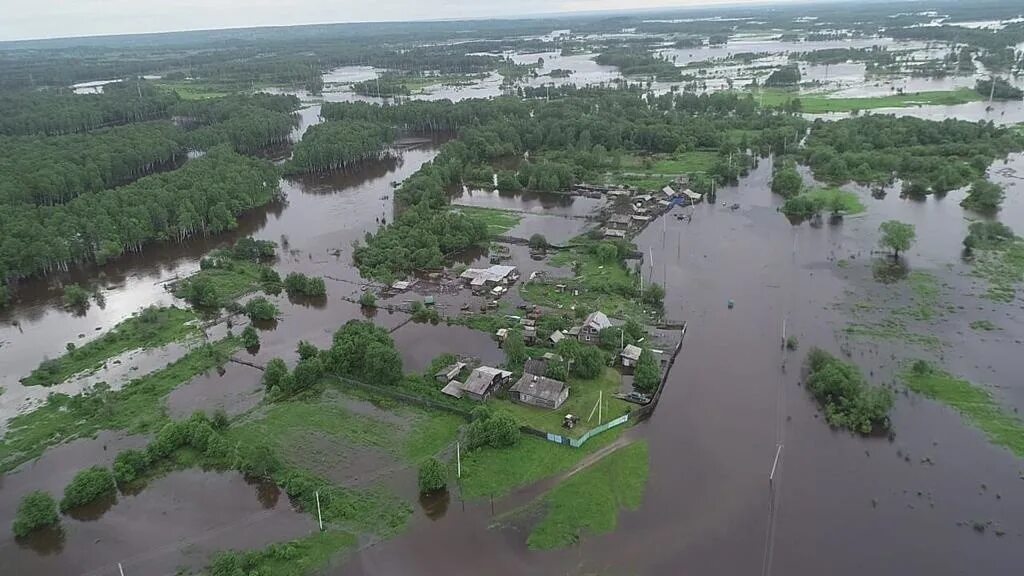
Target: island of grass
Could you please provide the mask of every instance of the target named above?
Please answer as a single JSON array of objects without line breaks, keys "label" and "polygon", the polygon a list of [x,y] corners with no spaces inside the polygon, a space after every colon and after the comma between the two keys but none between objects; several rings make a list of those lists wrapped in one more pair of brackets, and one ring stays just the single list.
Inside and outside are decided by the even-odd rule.
[{"label": "island of grass", "polygon": [[956,409],[970,423],[985,433],[989,440],[994,444],[1006,447],[1019,457],[1024,457],[1024,421],[1015,415],[1003,410],[989,392],[983,388],[934,367],[922,360],[918,360],[900,374],[901,378],[911,390]]},{"label": "island of grass", "polygon": [[518,225],[523,215],[511,211],[496,209],[468,206],[456,205],[452,207],[452,211],[465,215],[477,220],[484,222],[487,226],[488,233],[492,236],[500,236],[506,234]]},{"label": "island of grass", "polygon": [[981,96],[973,89],[963,88],[949,91],[936,91],[898,94],[886,96],[853,98],[834,98],[821,94],[800,94],[783,90],[765,89],[753,93],[754,98],[765,106],[797,108],[801,112],[814,114],[834,112],[847,112],[883,108],[906,107],[928,105],[955,105],[983,100]]},{"label": "island of grass", "polygon": [[574,474],[541,499],[537,506],[542,510],[543,517],[530,533],[526,543],[530,549],[545,550],[561,548],[577,543],[587,534],[603,534],[615,530],[620,509],[636,510],[643,501],[649,470],[649,454],[646,442],[636,442],[613,452],[592,465]]},{"label": "island of grass", "polygon": [[69,344],[67,353],[59,358],[44,361],[29,375],[20,381],[26,386],[51,386],[59,384],[77,374],[92,373],[99,369],[110,359],[129,350],[154,348],[198,334],[198,329],[193,321],[197,318],[192,312],[174,307],[149,307],[116,325],[112,330],[100,337],[80,347]]},{"label": "island of grass", "polygon": [[853,215],[862,213],[867,209],[856,193],[842,190],[837,188],[813,188],[804,191],[793,197],[787,198],[781,209],[785,215],[795,218],[809,218],[825,210],[834,215]]},{"label": "island of grass", "polygon": [[33,411],[13,417],[0,444],[0,473],[8,472],[23,463],[40,456],[47,448],[79,438],[87,437],[104,430],[116,430],[134,434],[153,433],[170,420],[162,399],[174,389],[200,374],[223,364],[240,345],[237,339],[229,338],[213,344],[201,346],[165,368],[132,381],[119,390],[113,391],[103,386],[77,396],[51,394],[43,405]]},{"label": "island of grass", "polygon": [[283,286],[280,276],[276,271],[262,263],[273,258],[277,247],[274,242],[244,238],[230,248],[217,250],[201,260],[199,272],[172,285],[175,295],[185,300],[194,306],[206,310],[214,310],[226,305],[243,296],[261,289],[270,294],[278,294]]}]

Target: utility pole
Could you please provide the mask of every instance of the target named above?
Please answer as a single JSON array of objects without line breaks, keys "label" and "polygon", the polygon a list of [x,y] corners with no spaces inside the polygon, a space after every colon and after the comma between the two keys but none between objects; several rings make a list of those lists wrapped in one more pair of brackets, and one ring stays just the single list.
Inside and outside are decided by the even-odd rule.
[{"label": "utility pole", "polygon": [[457,478],[461,479],[461,453],[460,444],[461,443],[457,442]]},{"label": "utility pole", "polygon": [[319,496],[319,491],[314,492],[316,496],[317,510],[318,514],[319,528],[321,532],[324,530],[323,525],[321,512],[321,508]]},{"label": "utility pole", "polygon": [[125,576],[122,565],[119,561],[118,565],[120,576]]},{"label": "utility pole", "polygon": [[990,89],[989,105],[991,105],[993,101],[994,97],[995,80],[994,76],[990,75],[990,80],[991,84]]}]

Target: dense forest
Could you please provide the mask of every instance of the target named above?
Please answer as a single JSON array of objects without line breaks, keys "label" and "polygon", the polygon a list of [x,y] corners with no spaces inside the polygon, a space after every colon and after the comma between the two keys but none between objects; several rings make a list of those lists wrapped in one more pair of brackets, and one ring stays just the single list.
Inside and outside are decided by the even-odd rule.
[{"label": "dense forest", "polygon": [[48,271],[66,269],[73,264],[92,261],[101,262],[124,253],[140,251],[145,244],[157,240],[181,241],[192,236],[216,233],[232,228],[237,224],[236,216],[247,209],[267,203],[279,195],[278,178],[275,168],[268,163],[239,155],[228,148],[216,148],[176,171],[144,177],[129,185],[114,189],[85,193],[62,205],[44,206],[21,204],[6,206],[0,213],[0,277],[8,280]]},{"label": "dense forest", "polygon": [[390,126],[374,122],[362,121],[330,122],[310,127],[295,147],[292,158],[287,162],[283,170],[289,174],[315,172],[323,172],[347,168],[353,164],[367,160],[380,158],[388,153],[385,146],[394,139],[394,131]]},{"label": "dense forest", "polygon": [[617,67],[623,75],[632,76],[647,76],[663,82],[671,82],[683,80],[681,70],[669,59],[655,56],[646,50],[647,49],[620,49],[604,51],[595,58],[596,62],[601,65]]},{"label": "dense forest", "polygon": [[249,153],[287,141],[298,120],[294,113],[301,103],[294,95],[284,95],[255,94],[250,96],[242,95],[180,103],[171,110],[178,122],[190,128],[186,137],[188,148],[195,150],[204,150],[220,144],[229,144],[238,152]]}]

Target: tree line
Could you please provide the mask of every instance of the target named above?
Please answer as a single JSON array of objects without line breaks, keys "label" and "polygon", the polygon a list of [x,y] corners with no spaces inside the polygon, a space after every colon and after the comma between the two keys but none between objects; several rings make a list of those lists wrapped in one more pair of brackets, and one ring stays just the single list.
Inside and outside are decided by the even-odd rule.
[{"label": "tree line", "polygon": [[63,205],[43,206],[20,204],[5,207],[0,213],[0,277],[9,280],[55,270],[65,270],[74,264],[93,261],[100,262],[127,252],[138,252],[149,242],[160,240],[181,241],[193,236],[217,233],[235,227],[237,215],[246,210],[267,203],[280,194],[276,169],[266,162],[242,156],[226,148],[215,148],[177,171],[144,177],[129,185],[109,190],[85,193]]},{"label": "tree line", "polygon": [[284,166],[285,173],[290,174],[315,172],[319,173],[347,168],[354,164],[368,160],[379,159],[389,153],[386,147],[394,138],[394,130],[388,125],[367,121],[353,121],[349,122],[328,122],[310,127],[303,136],[302,140],[295,146],[292,157]]}]

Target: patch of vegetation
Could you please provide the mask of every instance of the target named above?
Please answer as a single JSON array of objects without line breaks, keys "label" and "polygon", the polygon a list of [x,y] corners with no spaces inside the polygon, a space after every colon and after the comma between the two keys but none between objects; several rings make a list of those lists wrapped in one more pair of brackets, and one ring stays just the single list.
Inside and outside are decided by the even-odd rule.
[{"label": "patch of vegetation", "polygon": [[908,279],[911,288],[914,305],[909,311],[911,317],[924,321],[930,321],[938,314],[939,298],[939,286],[935,277],[925,272],[915,271],[909,274]]},{"label": "patch of vegetation", "polygon": [[259,336],[255,328],[251,325],[245,327],[241,334],[241,344],[247,349],[258,349],[260,346],[260,341]]},{"label": "patch of vegetation", "polygon": [[448,470],[447,466],[442,462],[436,458],[429,458],[421,464],[418,473],[418,484],[420,492],[425,494],[439,491],[445,488],[447,484]]},{"label": "patch of vegetation", "polygon": [[410,304],[410,313],[414,322],[423,323],[428,323],[437,324],[440,320],[440,316],[435,306],[426,306],[423,301],[415,300]]},{"label": "patch of vegetation", "polygon": [[360,306],[367,308],[372,308],[376,307],[377,303],[377,299],[375,294],[371,290],[366,290],[360,294],[359,301]]},{"label": "patch of vegetation", "polygon": [[898,259],[900,252],[908,250],[912,246],[916,239],[916,231],[913,225],[894,220],[890,220],[882,223],[879,227],[881,234],[878,242],[881,247],[891,249],[893,252],[894,259]]},{"label": "patch of vegetation", "polygon": [[973,250],[973,274],[986,280],[989,284],[985,297],[998,302],[1011,302],[1015,299],[1017,287],[1024,279],[1024,241],[1016,239],[1011,242],[1002,243],[1000,248],[984,249]]},{"label": "patch of vegetation", "polygon": [[921,359],[913,363],[910,368],[901,373],[901,377],[911,390],[943,403],[959,411],[967,421],[984,432],[992,443],[1009,448],[1017,457],[1024,457],[1024,421],[1002,409],[998,403],[986,389],[954,376],[930,365]]},{"label": "patch of vegetation", "polygon": [[522,217],[520,214],[504,210],[467,206],[455,206],[453,211],[470,217],[486,224],[489,236],[498,236],[506,234],[518,225]]},{"label": "patch of vegetation", "polygon": [[234,259],[225,252],[215,252],[200,261],[200,270],[195,274],[175,284],[174,291],[175,295],[185,300],[195,307],[210,310],[215,310],[243,296],[256,291],[262,286],[265,278],[262,272],[264,266],[254,262]]},{"label": "patch of vegetation", "polygon": [[966,197],[960,203],[962,207],[984,214],[991,214],[997,212],[1001,207],[1002,202],[1005,196],[1002,186],[983,179],[977,179],[971,186]]},{"label": "patch of vegetation", "polygon": [[843,361],[818,348],[814,348],[808,353],[807,365],[809,374],[806,383],[808,389],[824,409],[826,418],[831,425],[848,429],[861,434],[867,434],[878,428],[885,428],[889,426],[888,414],[893,402],[892,394],[889,390],[868,385],[855,365]]},{"label": "patch of vegetation", "polygon": [[1005,247],[1015,239],[1015,234],[1011,228],[998,221],[978,221],[970,224],[968,233],[963,242],[966,250],[971,251],[976,249],[983,250],[999,249]]},{"label": "patch of vegetation", "polygon": [[91,294],[88,290],[77,284],[70,284],[64,287],[63,299],[64,305],[68,308],[76,310],[83,310],[89,308],[89,301]]},{"label": "patch of vegetation", "polygon": [[653,394],[657,389],[661,381],[661,371],[660,366],[653,353],[647,348],[643,348],[636,366],[634,374],[634,382],[633,387],[638,391],[647,394]]},{"label": "patch of vegetation", "polygon": [[999,329],[997,325],[992,322],[988,320],[977,320],[971,322],[969,326],[972,330],[981,331],[995,331]]},{"label": "patch of vegetation", "polygon": [[324,279],[319,277],[311,277],[300,273],[292,272],[287,275],[284,280],[284,288],[288,295],[292,297],[297,297],[301,296],[313,298],[326,296],[326,287]]},{"label": "patch of vegetation", "polygon": [[464,313],[456,317],[448,320],[452,324],[466,326],[466,327],[493,335],[501,328],[511,329],[519,325],[518,321],[508,317],[507,315],[499,313]]},{"label": "patch of vegetation", "polygon": [[801,112],[815,114],[834,112],[847,112],[883,108],[935,105],[954,105],[977,101],[983,99],[974,91],[967,88],[949,91],[936,91],[876,97],[848,98],[833,98],[821,95],[800,95],[787,91],[767,89],[755,92],[755,100],[762,102],[764,106],[794,108]]},{"label": "patch of vegetation", "polygon": [[521,440],[521,433],[517,422],[511,415],[504,410],[493,410],[487,406],[479,406],[473,410],[473,419],[466,431],[467,447],[470,450],[486,447],[498,449],[514,447]]},{"label": "patch of vegetation", "polygon": [[500,497],[519,487],[525,486],[570,469],[587,456],[617,439],[624,427],[617,427],[588,441],[583,447],[576,449],[526,435],[515,447],[501,449],[483,448],[463,454],[461,488],[463,496],[468,499],[479,499],[489,496]]},{"label": "patch of vegetation", "polygon": [[358,544],[358,536],[348,532],[330,530],[323,532],[318,532],[301,539],[272,545],[261,550],[244,552],[229,551],[220,553],[213,561],[205,572],[211,576],[236,576],[240,574],[272,574],[276,576],[306,576],[327,565],[331,559],[343,550],[355,549]]},{"label": "patch of vegetation", "polygon": [[0,472],[7,472],[22,464],[39,456],[48,448],[77,438],[88,437],[102,430],[120,430],[133,434],[153,433],[169,420],[162,400],[170,391],[200,374],[224,363],[228,357],[239,345],[238,340],[229,338],[194,350],[181,359],[160,370],[126,384],[121,390],[113,391],[104,385],[80,395],[51,394],[43,405],[33,411],[18,415],[10,420],[7,431],[0,443]]},{"label": "patch of vegetation", "polygon": [[879,340],[898,341],[909,344],[916,345],[929,350],[939,350],[943,346],[940,339],[930,334],[919,334],[908,330],[903,322],[895,318],[887,318],[871,324],[853,323],[844,328],[844,332],[849,335],[868,340]]},{"label": "patch of vegetation", "polygon": [[266,298],[261,296],[251,299],[244,305],[243,310],[246,315],[253,321],[268,321],[276,319],[279,313],[278,307]]},{"label": "patch of vegetation", "polygon": [[51,386],[59,384],[76,374],[94,372],[103,366],[107,360],[129,350],[155,348],[199,333],[192,323],[196,318],[192,312],[173,307],[167,308],[149,307],[116,325],[113,329],[99,338],[79,347],[70,347],[65,355],[57,359],[45,360],[28,376],[21,381],[24,386]]},{"label": "patch of vegetation", "polygon": [[784,214],[795,217],[808,218],[824,210],[828,210],[832,215],[852,215],[864,212],[866,208],[856,193],[833,188],[825,189],[818,188],[808,190],[791,197],[787,198],[781,209]]},{"label": "patch of vegetation", "polygon": [[100,466],[94,466],[78,472],[64,491],[64,495],[60,503],[60,510],[64,512],[90,503],[105,496],[115,493],[116,485],[112,472],[107,468]]},{"label": "patch of vegetation", "polygon": [[38,529],[59,524],[57,504],[51,495],[45,492],[37,490],[26,494],[20,501],[12,526],[12,530],[16,537],[23,538]]},{"label": "patch of vegetation", "polygon": [[578,543],[584,536],[607,533],[615,530],[619,509],[636,510],[642,503],[649,473],[649,454],[646,442],[636,442],[612,453],[593,465],[577,473],[544,496],[541,504],[545,510],[544,518],[532,530],[527,540],[529,548],[537,550],[547,550],[565,547]]}]

